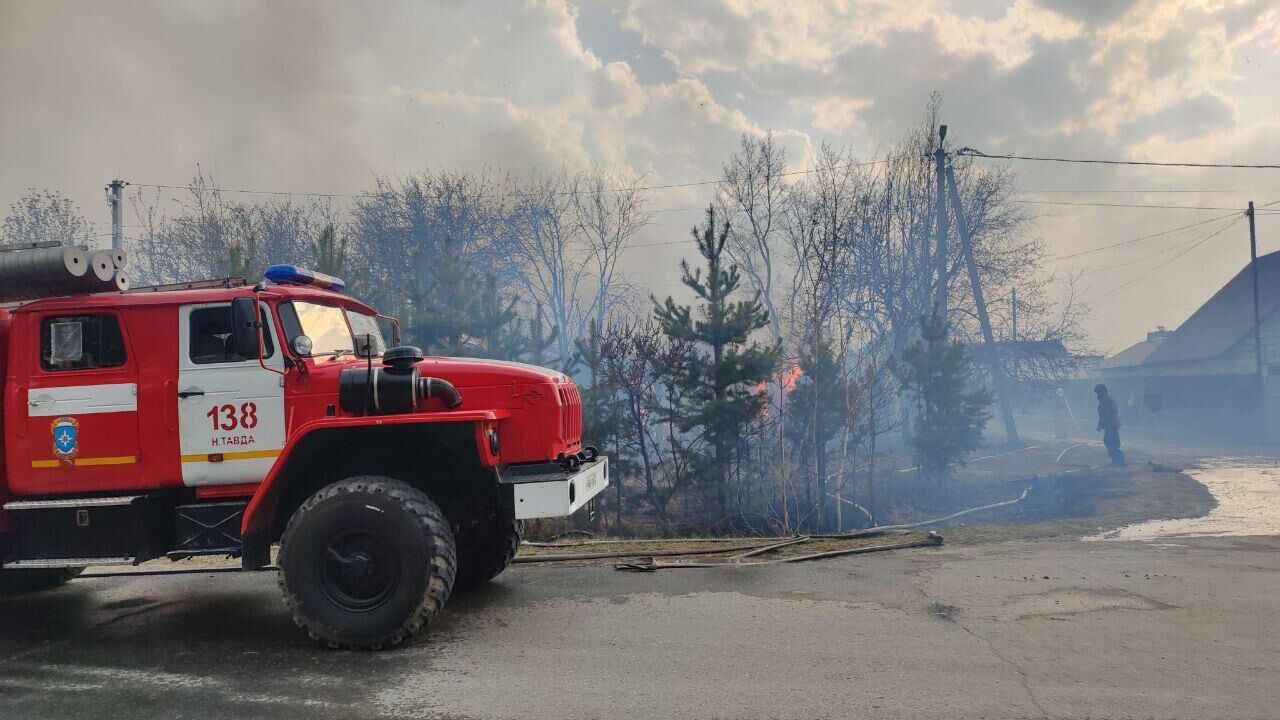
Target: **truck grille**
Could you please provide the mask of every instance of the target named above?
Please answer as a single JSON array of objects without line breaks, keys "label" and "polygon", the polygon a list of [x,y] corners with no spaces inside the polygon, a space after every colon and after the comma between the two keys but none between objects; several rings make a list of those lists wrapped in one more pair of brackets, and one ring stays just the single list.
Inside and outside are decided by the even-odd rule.
[{"label": "truck grille", "polygon": [[575,443],[580,442],[582,429],[582,405],[579,391],[575,384],[570,383],[559,387],[559,395],[561,410],[561,439],[569,443]]}]

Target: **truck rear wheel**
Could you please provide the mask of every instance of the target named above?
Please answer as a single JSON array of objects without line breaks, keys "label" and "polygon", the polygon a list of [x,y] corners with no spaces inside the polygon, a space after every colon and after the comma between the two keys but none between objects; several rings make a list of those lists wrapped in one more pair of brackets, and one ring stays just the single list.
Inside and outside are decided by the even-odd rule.
[{"label": "truck rear wheel", "polygon": [[455,581],[456,551],[453,534],[440,508],[421,491],[401,481],[381,476],[357,476],[326,486],[308,498],[292,516],[283,535],[279,557],[279,583],[295,622],[316,640],[332,648],[377,649],[394,646],[425,628],[446,603]]},{"label": "truck rear wheel", "polygon": [[14,569],[0,570],[0,592],[33,592],[53,588],[65,584],[82,573],[84,568],[77,567],[73,568],[23,569]]},{"label": "truck rear wheel", "polygon": [[508,513],[500,511],[491,521],[470,532],[460,547],[456,589],[464,591],[474,589],[488,582],[504,571],[514,559],[522,539],[522,524]]}]

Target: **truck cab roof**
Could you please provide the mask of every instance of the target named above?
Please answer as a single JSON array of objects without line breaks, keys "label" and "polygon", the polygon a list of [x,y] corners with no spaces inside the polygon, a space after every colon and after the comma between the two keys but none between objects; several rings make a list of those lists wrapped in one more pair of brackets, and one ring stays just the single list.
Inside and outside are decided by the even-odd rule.
[{"label": "truck cab roof", "polygon": [[[226,301],[236,297],[251,297],[254,293],[254,286],[246,284],[238,286],[225,286],[170,289],[140,288],[124,292],[69,295],[30,301],[12,309],[13,313],[39,312],[89,308],[100,309],[127,307],[179,305]],[[261,292],[269,298],[295,299],[342,306],[368,314],[377,314],[377,310],[347,295],[307,286],[267,285]]]}]

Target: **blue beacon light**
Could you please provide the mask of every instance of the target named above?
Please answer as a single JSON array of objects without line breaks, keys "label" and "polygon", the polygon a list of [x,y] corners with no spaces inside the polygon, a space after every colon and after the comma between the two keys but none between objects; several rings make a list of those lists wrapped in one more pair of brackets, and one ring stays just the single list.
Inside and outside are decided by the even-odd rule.
[{"label": "blue beacon light", "polygon": [[287,285],[305,285],[340,292],[345,292],[345,282],[340,278],[292,265],[278,264],[269,266],[264,272],[264,278],[274,284]]}]

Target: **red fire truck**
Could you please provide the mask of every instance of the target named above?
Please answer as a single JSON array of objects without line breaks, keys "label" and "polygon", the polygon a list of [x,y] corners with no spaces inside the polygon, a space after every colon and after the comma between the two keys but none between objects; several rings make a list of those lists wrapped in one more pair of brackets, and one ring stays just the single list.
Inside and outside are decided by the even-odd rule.
[{"label": "red fire truck", "polygon": [[608,484],[608,460],[582,444],[579,390],[565,374],[515,362],[423,356],[417,348],[399,346],[398,323],[341,292],[340,280],[290,266],[272,266],[263,284],[234,279],[106,293],[54,295],[0,309],[0,369],[3,373],[3,475],[0,482],[0,583],[32,589],[65,582],[89,566],[208,556],[238,556],[245,571],[270,567],[276,545],[279,586],[298,626],[329,647],[376,649],[396,645],[426,627],[455,589],[474,587],[501,573],[517,552],[522,519],[570,515]]}]

